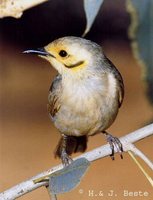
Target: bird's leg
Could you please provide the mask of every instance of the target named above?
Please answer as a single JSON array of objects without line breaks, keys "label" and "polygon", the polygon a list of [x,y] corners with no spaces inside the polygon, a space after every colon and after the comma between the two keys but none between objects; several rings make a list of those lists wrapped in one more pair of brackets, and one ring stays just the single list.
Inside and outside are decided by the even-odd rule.
[{"label": "bird's leg", "polygon": [[61,155],[60,155],[62,162],[64,166],[68,166],[72,161],[72,159],[71,159],[66,151],[67,143],[67,137],[69,137],[64,134],[62,134],[63,140],[61,148]]},{"label": "bird's leg", "polygon": [[110,155],[113,161],[115,159],[114,156],[114,148],[115,146],[117,150],[119,153],[122,160],[123,158],[123,154],[122,156],[123,149],[122,144],[118,138],[113,136],[105,131],[101,132],[104,133],[106,136],[107,141],[110,145],[110,147],[112,151],[111,155]]}]

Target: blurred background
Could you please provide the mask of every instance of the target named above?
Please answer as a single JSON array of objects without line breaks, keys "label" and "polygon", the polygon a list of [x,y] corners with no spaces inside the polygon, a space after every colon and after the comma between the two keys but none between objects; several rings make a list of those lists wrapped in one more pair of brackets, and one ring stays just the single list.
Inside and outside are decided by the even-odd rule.
[{"label": "blurred background", "polygon": [[[82,1],[72,0],[63,1],[61,0],[52,0],[28,10],[24,12],[23,16],[19,19],[15,19],[10,17],[0,19],[0,181],[0,191],[3,191],[10,187],[58,164],[60,161],[54,159],[53,152],[60,136],[59,133],[50,121],[47,112],[47,103],[48,91],[52,81],[57,72],[45,61],[33,55],[25,55],[21,53],[27,49],[41,47],[60,37],[71,35],[76,36],[81,36],[84,30],[86,21]],[[133,56],[127,34],[127,30],[130,23],[130,19],[125,7],[124,1],[120,0],[116,0],[115,4],[110,0],[104,2],[89,34],[85,37],[96,42],[102,46],[108,58],[116,65],[123,77],[125,85],[125,99],[115,122],[108,131],[109,132],[119,137],[146,125],[152,120],[153,114],[152,108],[145,94],[145,87],[141,77],[141,70]],[[112,161],[109,157],[94,162],[91,166],[80,185],[70,193],[59,195],[59,200],[65,200],[78,199],[82,200],[95,199],[116,199],[120,200],[125,199],[153,199],[153,194],[151,186],[126,152],[124,154],[124,160],[120,159],[119,155],[116,155],[116,160]],[[150,137],[140,141],[136,145],[151,159],[153,159],[153,138]],[[48,194],[45,188],[41,188],[19,198],[23,200],[34,200],[38,199],[49,200]],[[104,136],[99,134],[89,139],[88,151],[106,143]],[[123,190],[149,192],[149,197],[123,197]],[[117,193],[117,197],[91,197],[88,192],[92,190],[96,193],[102,190],[105,195],[111,190]],[[153,175],[152,171],[140,161],[148,172]],[[83,194],[79,193],[82,188]]]}]

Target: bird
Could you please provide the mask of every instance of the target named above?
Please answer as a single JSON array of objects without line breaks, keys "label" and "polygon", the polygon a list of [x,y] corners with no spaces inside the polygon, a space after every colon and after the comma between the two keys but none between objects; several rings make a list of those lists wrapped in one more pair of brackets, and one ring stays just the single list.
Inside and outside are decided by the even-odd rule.
[{"label": "bird", "polygon": [[68,165],[73,161],[71,157],[72,153],[83,152],[86,150],[89,136],[95,135],[101,133],[105,135],[111,149],[111,157],[114,161],[114,150],[116,147],[122,159],[123,158],[122,154],[123,150],[122,144],[119,139],[106,131],[112,124],[116,118],[123,101],[124,95],[124,86],[123,79],[119,71],[114,65],[106,56],[101,46],[94,42],[80,37],[70,36],[66,36],[54,40],[46,46],[42,48],[25,50],[23,53],[30,53],[35,54],[48,61],[58,72],[51,85],[49,91],[47,109],[51,120],[59,131],[61,135],[61,137],[55,150],[55,156],[60,158],[64,166]]}]

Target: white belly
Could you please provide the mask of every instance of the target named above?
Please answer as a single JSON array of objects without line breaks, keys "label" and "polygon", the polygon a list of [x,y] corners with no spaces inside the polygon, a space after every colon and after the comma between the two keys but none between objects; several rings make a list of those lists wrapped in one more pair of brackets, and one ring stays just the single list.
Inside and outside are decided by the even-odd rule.
[{"label": "white belly", "polygon": [[115,100],[115,92],[114,95],[110,93],[112,89],[108,91],[109,88],[106,89],[103,85],[102,81],[98,79],[97,83],[93,84],[93,82],[88,83],[80,85],[76,84],[71,85],[68,90],[64,90],[62,96],[61,95],[62,100],[61,107],[56,116],[54,122],[56,127],[63,133],[69,135],[73,135],[77,136],[84,135],[91,135],[99,131],[106,129],[114,120],[116,116],[118,109],[117,103]]}]

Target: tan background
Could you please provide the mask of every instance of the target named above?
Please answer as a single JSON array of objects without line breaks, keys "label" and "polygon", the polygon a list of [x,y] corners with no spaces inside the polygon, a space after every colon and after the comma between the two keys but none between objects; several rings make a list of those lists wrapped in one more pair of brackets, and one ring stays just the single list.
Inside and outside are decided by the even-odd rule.
[{"label": "tan background", "polygon": [[[0,78],[1,82],[0,87],[1,104],[0,121],[0,192],[37,174],[38,173],[58,164],[61,161],[53,159],[53,151],[59,138],[59,134],[50,121],[48,117],[46,109],[48,90],[51,82],[56,72],[48,63],[34,56],[24,55],[20,53],[18,48],[13,48],[5,43],[0,53],[1,57],[1,67]],[[63,200],[70,200],[78,199],[82,200],[95,199],[97,200],[102,199],[108,200],[117,199],[140,200],[144,199],[149,200],[153,199],[153,192],[151,186],[132,160],[127,153],[124,153],[124,158],[122,161],[117,154],[116,160],[112,162],[109,157],[94,162],[91,166],[80,185],[74,190],[68,194],[60,195],[58,199]],[[144,93],[144,86],[141,80],[140,69],[132,55],[129,43],[123,40],[104,40],[102,43],[106,54],[118,68],[123,76],[125,87],[125,99],[118,116],[115,122],[108,131],[117,136],[121,136],[142,127],[150,121],[153,115],[152,108],[149,104]],[[149,158],[153,160],[153,137],[149,137],[141,141],[136,144]],[[48,193],[43,187],[20,198],[23,200],[36,200],[41,199],[45,200],[49,199]],[[104,136],[98,135],[90,138],[88,145],[88,151],[106,143]],[[149,192],[149,197],[123,197],[123,190]],[[96,195],[101,191],[106,195],[103,197],[91,197],[88,193],[93,190]],[[115,197],[107,197],[109,190],[113,190],[119,196]],[[148,172],[153,176],[153,172],[141,162]],[[83,194],[79,194],[80,189],[83,189]]]}]

